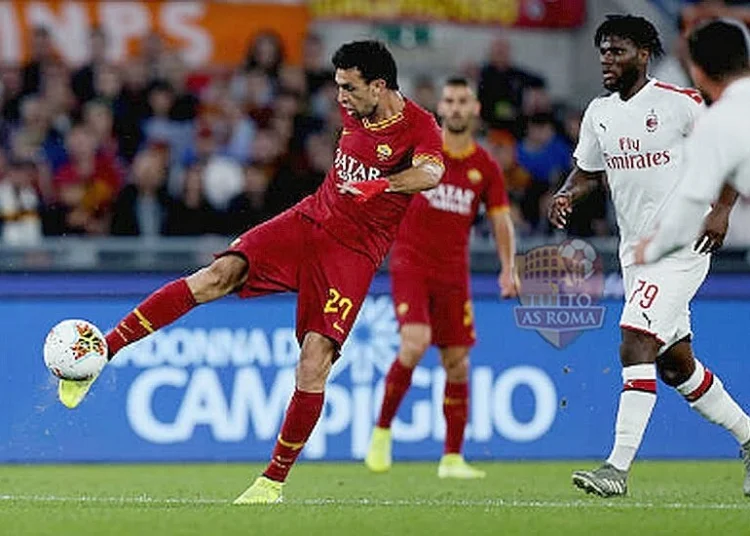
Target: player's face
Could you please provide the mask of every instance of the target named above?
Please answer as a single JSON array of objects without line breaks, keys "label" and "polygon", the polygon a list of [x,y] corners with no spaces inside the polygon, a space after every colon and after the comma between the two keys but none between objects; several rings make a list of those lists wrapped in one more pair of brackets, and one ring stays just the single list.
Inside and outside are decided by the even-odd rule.
[{"label": "player's face", "polygon": [[647,50],[638,48],[631,40],[615,36],[605,36],[600,45],[599,51],[603,77],[603,85],[608,91],[621,92],[632,87],[638,79],[641,74],[645,72],[649,54]]},{"label": "player's face", "polygon": [[338,87],[338,95],[337,100],[346,111],[352,116],[360,119],[372,116],[376,109],[381,95],[385,88],[385,82],[381,79],[377,79],[370,82],[366,82],[357,68],[350,69],[337,69],[335,75],[335,80]]},{"label": "player's face", "polygon": [[441,100],[438,105],[438,112],[445,128],[454,133],[460,133],[464,132],[472,126],[474,119],[479,113],[479,104],[473,92],[469,87],[463,86],[444,86]]}]

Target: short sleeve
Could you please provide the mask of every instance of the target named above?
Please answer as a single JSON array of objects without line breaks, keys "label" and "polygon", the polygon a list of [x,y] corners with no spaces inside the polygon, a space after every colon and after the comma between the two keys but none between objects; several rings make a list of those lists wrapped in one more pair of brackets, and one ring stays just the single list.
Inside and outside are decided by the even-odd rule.
[{"label": "short sleeve", "polygon": [[684,99],[685,105],[684,118],[685,116],[685,122],[683,126],[683,135],[688,136],[691,134],[698,119],[702,116],[706,109],[705,105],[700,97],[696,98]]},{"label": "short sleeve", "polygon": [[592,104],[590,104],[586,111],[582,120],[579,136],[579,140],[573,155],[576,161],[576,165],[581,169],[588,172],[603,171],[605,167],[601,148],[594,129],[592,113]]},{"label": "short sleeve", "polygon": [[431,161],[443,167],[444,167],[442,152],[442,138],[440,130],[434,117],[425,113],[417,116],[419,120],[415,121],[414,130],[416,138],[414,141],[414,151],[412,159],[412,165],[416,166],[425,161]]}]

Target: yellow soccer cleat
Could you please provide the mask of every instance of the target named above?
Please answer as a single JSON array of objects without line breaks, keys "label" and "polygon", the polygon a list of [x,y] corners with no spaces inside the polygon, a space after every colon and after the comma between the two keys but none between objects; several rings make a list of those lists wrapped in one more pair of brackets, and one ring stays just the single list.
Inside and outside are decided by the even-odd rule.
[{"label": "yellow soccer cleat", "polygon": [[94,381],[98,378],[98,374],[89,379],[83,380],[68,380],[60,379],[58,386],[58,398],[63,405],[70,409],[76,408],[80,403],[88,392]]},{"label": "yellow soccer cleat", "polygon": [[441,459],[438,469],[438,474],[439,478],[469,479],[480,479],[485,478],[486,474],[484,471],[474,468],[466,462],[461,454],[445,454]]},{"label": "yellow soccer cleat", "polygon": [[233,505],[268,504],[277,504],[283,501],[282,491],[283,483],[272,480],[264,476],[259,476],[252,485],[233,501]]},{"label": "yellow soccer cleat", "polygon": [[391,467],[392,463],[391,444],[391,430],[378,427],[374,427],[372,435],[370,445],[365,461],[365,465],[371,471],[377,473],[387,472]]}]

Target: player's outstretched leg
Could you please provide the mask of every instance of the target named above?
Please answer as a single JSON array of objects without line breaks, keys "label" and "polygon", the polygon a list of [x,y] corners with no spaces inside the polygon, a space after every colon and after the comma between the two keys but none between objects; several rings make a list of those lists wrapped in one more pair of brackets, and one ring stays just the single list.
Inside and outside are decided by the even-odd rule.
[{"label": "player's outstretched leg", "polygon": [[[248,265],[244,258],[234,255],[227,255],[217,259],[210,265],[185,278],[170,282],[150,295],[125,317],[106,336],[110,360],[124,347],[143,338],[157,330],[173,322],[188,312],[197,305],[211,301],[224,296],[240,287],[246,277]],[[67,408],[76,408],[88,392],[97,377],[81,381],[60,380],[58,388],[58,397]]]},{"label": "player's outstretched leg", "polygon": [[657,360],[660,377],[665,383],[673,387],[682,395],[692,408],[709,421],[723,427],[732,434],[740,446],[745,472],[743,491],[746,496],[750,496],[750,418],[725,389],[720,379],[694,357],[690,343],[686,340],[674,345]]},{"label": "player's outstretched leg", "polygon": [[583,490],[604,497],[622,496],[627,494],[627,480],[628,472],[637,452],[656,401],[656,367],[655,362],[660,343],[652,336],[622,328],[622,341],[620,349],[620,355],[622,366],[623,389],[621,393],[615,428],[615,442],[607,461],[599,468],[593,471],[574,471],[572,478],[574,485]]},{"label": "player's outstretched leg", "polygon": [[468,421],[469,395],[469,348],[464,346],[454,346],[441,349],[441,360],[446,373],[446,383],[444,392],[443,411],[446,423],[446,435],[444,453],[438,467],[438,478],[476,479],[485,477],[486,473],[469,465],[465,460],[462,454],[462,449],[465,429]]},{"label": "player's outstretched leg", "polygon": [[233,501],[235,505],[282,503],[282,488],[288,474],[317,423],[323,408],[325,384],[337,351],[336,344],[330,339],[315,332],[308,332],[304,338],[297,368],[297,378],[295,391],[289,405],[269,464],[263,474],[255,480],[252,485]]},{"label": "player's outstretched leg", "polygon": [[391,444],[391,424],[404,397],[410,386],[413,371],[429,347],[431,340],[431,331],[429,326],[425,324],[404,324],[400,330],[401,338],[401,347],[398,355],[388,372],[385,381],[384,396],[377,424],[374,428],[365,461],[366,467],[372,471],[378,473],[388,471],[392,465]]}]

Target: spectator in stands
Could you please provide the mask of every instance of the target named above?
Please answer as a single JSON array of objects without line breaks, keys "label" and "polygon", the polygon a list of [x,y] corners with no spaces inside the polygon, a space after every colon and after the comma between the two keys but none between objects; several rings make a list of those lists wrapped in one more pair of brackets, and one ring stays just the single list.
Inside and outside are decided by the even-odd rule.
[{"label": "spectator in stands", "polygon": [[172,88],[175,94],[174,102],[170,111],[170,117],[176,121],[190,121],[196,118],[199,105],[199,99],[187,89],[187,67],[181,57],[176,53],[162,53],[158,68],[159,75],[158,79],[167,81]]},{"label": "spectator in stands", "polygon": [[244,178],[244,189],[230,201],[227,212],[228,220],[228,231],[230,235],[235,236],[269,219],[274,215],[269,211],[266,200],[268,187],[268,180],[261,168],[251,165],[246,167]]},{"label": "spectator in stands", "polygon": [[324,55],[324,44],[320,36],[314,33],[309,33],[306,38],[303,47],[303,66],[306,79],[306,86],[310,95],[314,95],[325,83],[333,80],[334,74],[329,64],[328,59]]},{"label": "spectator in stands", "polygon": [[56,201],[55,211],[57,218],[52,233],[57,234],[108,234],[112,204],[121,187],[121,177],[116,164],[105,156],[96,152],[96,141],[93,135],[83,123],[73,126],[66,138],[66,145],[68,160],[54,176],[53,184]]},{"label": "spectator in stands", "polygon": [[273,214],[280,213],[316,191],[322,183],[326,174],[332,165],[335,147],[331,139],[323,133],[315,133],[307,137],[304,148],[304,159],[297,165],[287,165],[283,166],[269,185],[266,200],[268,208]]},{"label": "spectator in stands", "polygon": [[150,113],[148,98],[149,70],[143,57],[138,57],[130,60],[124,67],[124,74],[121,89],[114,102],[110,101],[112,106],[115,123],[115,133],[118,138],[121,155],[126,161],[131,161],[143,141],[142,125]]},{"label": "spectator in stands", "polygon": [[562,133],[561,133],[569,147],[576,147],[580,133],[583,111],[577,108],[567,107],[562,110]]},{"label": "spectator in stands", "polygon": [[261,168],[265,176],[270,180],[276,173],[279,168],[282,154],[285,149],[283,146],[278,134],[273,130],[269,128],[264,128],[257,131],[251,153],[250,160],[252,164]]},{"label": "spectator in stands", "polygon": [[500,36],[491,43],[489,60],[482,68],[480,73],[478,90],[482,113],[482,117],[491,127],[515,131],[520,114],[525,90],[530,87],[542,87],[546,85],[544,79],[512,65],[511,45],[506,37]]},{"label": "spectator in stands", "polygon": [[182,181],[182,195],[172,200],[170,204],[165,230],[165,234],[171,236],[196,236],[206,234],[227,234],[226,215],[220,213],[213,209],[206,199],[203,181],[203,164],[195,164],[187,169]]},{"label": "spectator in stands", "polygon": [[5,162],[5,154],[0,154],[0,210],[1,240],[4,245],[32,245],[39,242],[42,237],[42,223],[41,216],[42,204],[39,193],[35,185],[36,168],[32,161],[15,159]]},{"label": "spectator in stands", "polygon": [[221,119],[223,132],[225,132],[226,140],[219,152],[241,163],[247,161],[250,155],[252,144],[256,129],[255,123],[245,114],[239,102],[228,96],[221,101],[221,109],[222,115]]},{"label": "spectator in stands", "polygon": [[20,104],[23,97],[22,92],[22,82],[20,70],[15,66],[5,65],[0,72],[0,103],[1,105],[0,116],[4,122],[14,124],[20,120]]},{"label": "spectator in stands", "polygon": [[121,94],[122,88],[122,79],[120,71],[113,65],[103,64],[98,67],[94,73],[94,96],[99,99],[104,100],[114,105],[117,101]]},{"label": "spectator in stands", "polygon": [[104,156],[120,165],[119,145],[114,133],[114,123],[112,111],[110,107],[105,101],[99,100],[91,100],[84,105],[83,112],[83,117],[86,127],[92,132],[97,143],[97,151]]},{"label": "spectator in stands", "polygon": [[283,65],[279,72],[276,94],[284,92],[295,94],[301,96],[308,94],[307,78],[304,70],[300,67],[289,65]]},{"label": "spectator in stands", "polygon": [[107,64],[107,48],[108,42],[104,31],[99,27],[95,27],[90,30],[88,51],[90,55],[89,62],[77,70],[73,75],[71,81],[72,90],[79,102],[84,103],[94,98],[96,94],[95,92],[94,81],[99,68]]},{"label": "spectator in stands", "polygon": [[170,147],[170,152],[173,156],[175,165],[179,162],[179,156],[184,154],[192,142],[194,128],[192,122],[175,120],[171,114],[176,100],[176,94],[174,88],[166,80],[156,80],[151,85],[148,92],[149,116],[143,121],[142,131],[146,141],[159,140],[167,142]]},{"label": "spectator in stands", "polygon": [[280,36],[275,32],[271,30],[266,30],[257,34],[254,39],[248,50],[245,61],[244,70],[248,72],[258,69],[265,74],[275,83],[285,58],[284,47]]},{"label": "spectator in stands", "polygon": [[518,163],[517,152],[517,141],[508,131],[493,130],[488,137],[490,152],[503,171],[506,188],[509,198],[512,217],[516,231],[520,235],[528,235],[532,230],[531,225],[525,220],[521,206],[527,191],[532,181],[530,173]]},{"label": "spectator in stands", "polygon": [[111,234],[122,236],[137,236],[152,237],[164,234],[170,202],[169,195],[166,188],[167,170],[166,163],[155,148],[147,148],[137,154],[133,162],[130,181],[120,192],[114,204],[111,226]]},{"label": "spectator in stands", "polygon": [[206,121],[198,124],[195,132],[194,141],[183,156],[181,163],[181,167],[185,169],[189,168],[197,163],[206,164],[212,156],[218,152],[218,144],[214,130],[210,122]]},{"label": "spectator in stands", "polygon": [[37,95],[27,95],[21,103],[21,120],[16,129],[11,132],[11,146],[18,157],[35,161],[43,161],[49,165],[55,173],[64,162],[66,158],[62,132],[57,131],[51,124],[48,104]]},{"label": "spectator in stands", "polygon": [[540,218],[540,205],[561,177],[568,172],[571,167],[571,148],[556,132],[554,120],[551,114],[535,114],[529,118],[525,136],[518,146],[517,151],[517,156],[519,164],[530,173],[532,180],[524,195],[522,206],[524,217],[532,226],[536,228],[546,222],[546,218]]},{"label": "spectator in stands", "polygon": [[159,70],[161,60],[166,51],[166,47],[163,38],[156,32],[152,30],[141,42],[140,56],[148,70],[147,75],[149,80],[161,78]]},{"label": "spectator in stands", "polygon": [[24,66],[21,71],[22,85],[21,94],[26,95],[40,92],[43,71],[52,63],[56,62],[57,60],[53,50],[51,35],[47,27],[40,26],[32,28],[30,39],[29,61]]},{"label": "spectator in stands", "polygon": [[61,73],[56,75],[48,75],[43,79],[41,97],[45,104],[50,123],[53,129],[63,135],[67,133],[70,128],[78,104],[69,84],[67,73]]}]

